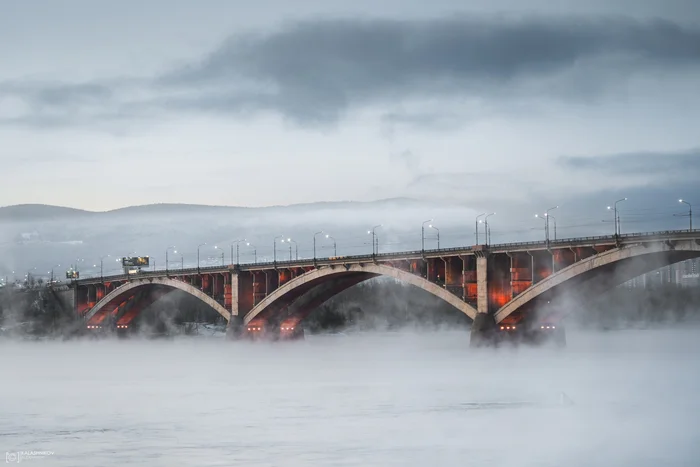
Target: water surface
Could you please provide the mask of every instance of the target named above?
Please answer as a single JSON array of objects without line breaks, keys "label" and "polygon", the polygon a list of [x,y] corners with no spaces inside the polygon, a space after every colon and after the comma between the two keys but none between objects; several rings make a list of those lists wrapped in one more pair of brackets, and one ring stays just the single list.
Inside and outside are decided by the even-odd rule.
[{"label": "water surface", "polygon": [[156,341],[0,342],[0,451],[52,451],[54,455],[25,461],[37,466],[234,466],[332,466],[339,465],[386,466],[464,465],[477,466],[688,466],[700,463],[700,375],[698,330],[640,330],[603,333],[569,333],[567,349],[475,351],[468,348],[468,335],[461,331],[320,336],[292,343],[232,343],[216,338],[184,338]]}]

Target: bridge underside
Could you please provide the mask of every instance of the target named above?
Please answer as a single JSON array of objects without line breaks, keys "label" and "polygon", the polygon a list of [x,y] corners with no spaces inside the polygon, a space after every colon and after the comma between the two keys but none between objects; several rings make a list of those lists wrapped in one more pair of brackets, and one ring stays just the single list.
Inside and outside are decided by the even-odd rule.
[{"label": "bridge underside", "polygon": [[663,267],[700,256],[700,252],[688,251],[665,251],[632,257],[594,268],[573,277],[560,284],[541,293],[534,299],[524,304],[509,314],[496,313],[495,320],[500,325],[525,325],[531,327],[543,322],[555,322],[559,321],[572,310],[583,307],[592,302],[606,292],[636,277]]},{"label": "bridge underside", "polygon": [[328,300],[347,289],[368,280],[379,276],[377,274],[360,272],[352,272],[331,279],[324,277],[307,282],[284,295],[253,317],[247,319],[246,331],[257,334],[261,332],[269,334],[276,334],[277,332],[299,330],[299,324],[312,312]]},{"label": "bridge underside", "polygon": [[176,290],[165,286],[157,285],[152,286],[137,288],[112,299],[105,303],[102,308],[87,319],[87,323],[88,329],[113,328],[128,328],[138,316],[143,311],[149,307],[158,300],[171,293]]}]

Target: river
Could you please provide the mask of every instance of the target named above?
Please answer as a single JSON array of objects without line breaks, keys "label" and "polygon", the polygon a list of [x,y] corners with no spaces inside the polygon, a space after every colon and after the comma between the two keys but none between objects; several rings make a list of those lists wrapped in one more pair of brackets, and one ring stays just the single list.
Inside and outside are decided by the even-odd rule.
[{"label": "river", "polygon": [[220,338],[191,337],[168,340],[119,340],[54,342],[0,342],[0,448],[13,463],[18,451],[26,451],[21,462],[36,466],[375,466],[625,466],[644,467],[700,465],[700,330],[615,331],[603,333],[569,331],[567,348],[470,350],[465,331],[380,333],[314,336],[299,342],[260,343],[228,342]]}]

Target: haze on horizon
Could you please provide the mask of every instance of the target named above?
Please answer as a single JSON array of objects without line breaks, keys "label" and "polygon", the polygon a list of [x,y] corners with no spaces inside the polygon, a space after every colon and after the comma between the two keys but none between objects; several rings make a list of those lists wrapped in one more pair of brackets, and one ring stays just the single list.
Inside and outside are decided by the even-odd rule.
[{"label": "haze on horizon", "polygon": [[643,195],[649,203],[699,198],[700,149],[700,5],[689,0],[655,1],[574,2],[453,0],[368,2],[312,1],[208,2],[204,5],[156,0],[144,4],[137,2],[7,3],[0,18],[0,167],[1,205],[40,203],[99,211],[155,203],[260,206],[347,200],[364,201],[400,197],[461,204],[476,209],[483,204],[533,206],[543,202],[597,204],[600,196]]}]

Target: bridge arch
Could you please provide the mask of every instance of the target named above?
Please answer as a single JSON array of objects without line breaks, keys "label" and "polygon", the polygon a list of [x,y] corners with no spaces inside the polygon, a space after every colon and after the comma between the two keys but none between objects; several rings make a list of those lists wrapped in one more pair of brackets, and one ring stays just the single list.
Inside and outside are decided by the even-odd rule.
[{"label": "bridge arch", "polygon": [[[473,320],[477,314],[477,310],[457,296],[440,286],[412,273],[389,266],[372,263],[322,267],[305,273],[289,281],[268,295],[247,313],[244,318],[244,324],[247,324],[262,313],[275,308],[279,309],[289,305],[308,292],[329,282],[342,281],[338,287],[322,292],[318,295],[323,301],[353,285],[372,278],[382,276],[391,277],[403,282],[420,288],[445,301],[459,310]],[[316,301],[316,305],[322,304]]]},{"label": "bridge arch", "polygon": [[105,306],[116,305],[119,300],[139,288],[154,286],[162,286],[183,291],[197,298],[215,310],[228,321],[230,320],[230,311],[200,290],[191,285],[181,281],[165,277],[155,277],[151,278],[141,278],[132,280],[116,288],[102,298],[84,317],[85,321],[89,321],[93,316],[101,311]]},{"label": "bridge arch", "polygon": [[633,278],[664,266],[700,256],[700,240],[693,239],[671,241],[667,240],[626,245],[603,252],[577,262],[552,274],[539,282],[531,286],[502,307],[495,314],[495,322],[499,323],[518,311],[544,297],[553,299],[561,293],[574,292],[585,297],[611,289]]}]

